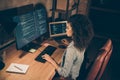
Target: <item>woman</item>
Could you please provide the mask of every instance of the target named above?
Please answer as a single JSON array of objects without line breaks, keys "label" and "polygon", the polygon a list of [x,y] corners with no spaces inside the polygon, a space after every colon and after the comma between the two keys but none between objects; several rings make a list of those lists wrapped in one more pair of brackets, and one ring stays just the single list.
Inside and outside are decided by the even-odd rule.
[{"label": "woman", "polygon": [[72,40],[67,47],[67,49],[66,49],[62,58],[62,61],[60,66],[48,55],[46,54],[42,56],[43,58],[44,59],[51,63],[53,65],[60,76],[67,79],[68,77],[69,79],[69,80],[71,79],[76,80],[77,76],[78,78],[80,68],[84,59],[84,53],[89,43],[92,38],[94,33],[93,34],[93,30],[91,24],[89,20],[86,16],[80,14],[76,14],[76,15],[71,16],[69,20],[68,18],[67,28],[66,26],[66,32],[67,36],[72,38]]}]

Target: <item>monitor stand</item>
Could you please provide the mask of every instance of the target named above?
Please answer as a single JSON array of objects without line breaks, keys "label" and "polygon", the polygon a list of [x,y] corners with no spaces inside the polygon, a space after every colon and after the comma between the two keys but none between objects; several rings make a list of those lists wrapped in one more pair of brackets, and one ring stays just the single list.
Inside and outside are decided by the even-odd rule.
[{"label": "monitor stand", "polygon": [[37,43],[32,42],[28,44],[22,48],[23,51],[28,52],[34,52],[42,45],[37,44]]}]

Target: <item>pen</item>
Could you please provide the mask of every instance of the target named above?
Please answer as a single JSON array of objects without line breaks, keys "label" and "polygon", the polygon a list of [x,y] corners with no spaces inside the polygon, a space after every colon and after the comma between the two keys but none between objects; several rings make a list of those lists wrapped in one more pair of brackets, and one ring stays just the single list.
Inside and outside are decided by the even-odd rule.
[{"label": "pen", "polygon": [[13,66],[21,71],[24,71],[22,69],[15,65]]}]

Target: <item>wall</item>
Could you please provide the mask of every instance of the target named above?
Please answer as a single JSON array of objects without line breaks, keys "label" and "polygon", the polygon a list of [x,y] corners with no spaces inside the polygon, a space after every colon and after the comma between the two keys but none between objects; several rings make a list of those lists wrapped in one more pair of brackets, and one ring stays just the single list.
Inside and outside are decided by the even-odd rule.
[{"label": "wall", "polygon": [[31,4],[32,3],[34,4],[40,1],[38,0],[0,0],[0,10],[8,9],[11,8],[18,7],[24,5]]},{"label": "wall", "polygon": [[102,36],[103,36],[115,39],[120,39],[120,34],[119,36],[120,32],[120,28],[119,30],[120,24],[120,7],[119,3],[120,5],[120,0],[115,1],[113,0],[108,0],[110,1],[104,0],[91,0],[91,3],[89,11],[89,17],[91,20],[92,21],[95,34]]},{"label": "wall", "polygon": [[80,0],[78,13],[81,14],[83,14],[88,15],[88,11],[89,3],[90,0]]},{"label": "wall", "polygon": [[[52,0],[0,0],[0,10],[2,10],[12,8],[21,6],[33,3],[34,4],[38,2],[43,3],[46,7],[48,14],[49,18],[51,16],[51,12],[50,9],[52,9]],[[80,3],[78,13],[83,14],[87,14],[88,13],[88,9],[87,11],[88,8],[88,4],[87,6],[89,0],[80,0]],[[58,3],[58,5],[59,9],[60,7],[62,8],[66,5],[59,5],[60,3]],[[73,0],[70,0],[71,5],[73,2]],[[58,0],[58,2],[62,1],[60,0]],[[63,3],[65,3],[64,0]]]},{"label": "wall", "polygon": [[34,4],[39,2],[44,4],[46,7],[48,14],[48,16],[51,16],[51,11],[50,10],[52,6],[52,0],[0,0],[0,11],[3,10],[7,9],[21,6],[29,4],[33,4],[32,3]]}]

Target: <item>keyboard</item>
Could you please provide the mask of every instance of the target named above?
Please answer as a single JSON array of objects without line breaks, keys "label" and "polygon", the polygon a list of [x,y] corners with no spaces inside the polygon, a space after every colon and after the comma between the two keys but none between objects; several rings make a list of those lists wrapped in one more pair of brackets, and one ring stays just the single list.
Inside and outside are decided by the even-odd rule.
[{"label": "keyboard", "polygon": [[51,56],[53,53],[57,48],[53,46],[49,46],[51,45],[48,46],[41,52],[40,53],[35,59],[36,61],[44,63],[47,61],[41,57],[43,56],[41,55],[47,54]]}]

